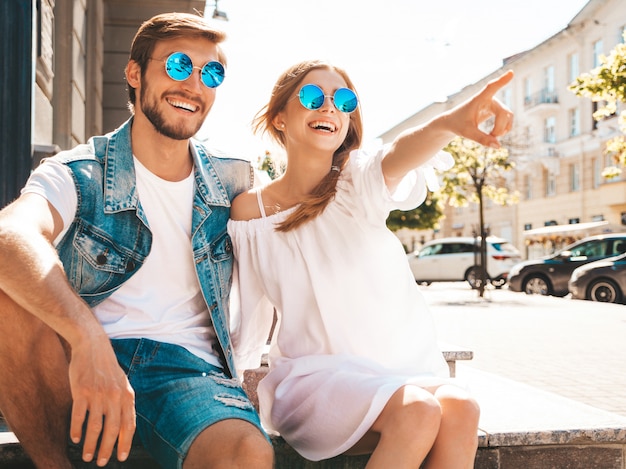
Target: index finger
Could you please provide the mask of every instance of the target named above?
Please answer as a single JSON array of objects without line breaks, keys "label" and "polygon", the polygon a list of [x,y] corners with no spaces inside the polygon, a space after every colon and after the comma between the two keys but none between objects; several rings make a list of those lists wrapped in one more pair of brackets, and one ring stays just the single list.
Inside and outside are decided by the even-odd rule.
[{"label": "index finger", "polygon": [[493,97],[498,91],[512,80],[514,73],[512,70],[509,70],[503,74],[495,79],[488,82],[483,91],[482,94],[489,97]]}]

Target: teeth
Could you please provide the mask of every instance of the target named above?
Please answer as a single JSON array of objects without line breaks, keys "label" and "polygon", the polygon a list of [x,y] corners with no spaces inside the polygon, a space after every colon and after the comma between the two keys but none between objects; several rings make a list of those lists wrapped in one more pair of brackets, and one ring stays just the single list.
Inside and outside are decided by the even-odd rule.
[{"label": "teeth", "polygon": [[176,107],[184,109],[191,112],[195,112],[197,110],[197,106],[181,101],[175,100],[168,100],[169,104]]},{"label": "teeth", "polygon": [[321,121],[316,121],[311,123],[310,122],[309,126],[315,129],[320,130],[324,130],[330,132],[335,132],[338,128],[333,124],[329,122]]}]

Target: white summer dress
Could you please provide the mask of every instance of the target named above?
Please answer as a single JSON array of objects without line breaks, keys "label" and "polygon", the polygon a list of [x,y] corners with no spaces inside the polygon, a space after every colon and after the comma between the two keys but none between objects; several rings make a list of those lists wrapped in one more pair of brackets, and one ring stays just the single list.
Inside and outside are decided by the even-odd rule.
[{"label": "white summer dress", "polygon": [[270,372],[258,385],[261,420],[268,430],[277,432],[305,458],[315,461],[341,454],[358,442],[376,419],[393,393],[406,383],[428,386],[448,381],[449,371],[437,344],[433,320],[412,275],[401,243],[385,224],[389,211],[396,208],[411,209],[422,203],[426,194],[426,181],[436,181],[433,166],[446,169],[452,164],[450,155],[441,153],[407,176],[391,195],[384,184],[381,165],[384,148],[370,154],[364,150],[354,151],[338,182],[336,196],[320,216],[296,229],[285,233],[274,231],[275,224],[285,220],[294,209],[248,221],[229,221],[228,227],[237,261],[235,272],[238,277],[231,293],[231,313],[232,335],[238,369],[256,368],[268,336],[275,306],[279,319],[269,348]]}]

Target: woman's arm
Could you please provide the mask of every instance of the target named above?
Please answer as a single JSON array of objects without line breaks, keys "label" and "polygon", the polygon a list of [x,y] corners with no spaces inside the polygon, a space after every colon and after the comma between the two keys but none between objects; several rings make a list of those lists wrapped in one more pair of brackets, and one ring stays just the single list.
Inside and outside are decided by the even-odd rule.
[{"label": "woman's arm", "polygon": [[[440,150],[456,135],[473,140],[485,146],[499,148],[498,138],[508,132],[511,128],[513,120],[513,113],[495,98],[495,94],[513,78],[513,72],[509,71],[491,81],[478,93],[460,105],[440,115],[423,125],[402,132],[392,143],[382,162],[382,169],[387,186],[393,190],[407,173],[424,163]],[[479,129],[480,124],[493,116],[494,126],[490,133],[486,133]]]}]

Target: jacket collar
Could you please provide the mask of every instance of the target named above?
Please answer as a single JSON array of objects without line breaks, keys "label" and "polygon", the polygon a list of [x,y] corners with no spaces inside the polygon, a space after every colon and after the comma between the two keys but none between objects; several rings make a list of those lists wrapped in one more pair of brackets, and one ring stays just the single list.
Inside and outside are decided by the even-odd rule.
[{"label": "jacket collar", "polygon": [[[117,129],[109,134],[105,140],[94,140],[95,155],[103,161],[105,176],[104,190],[105,212],[114,212],[132,209],[140,209],[136,185],[136,177],[132,155],[131,128],[133,119],[132,117]],[[208,205],[230,206],[230,202],[226,191],[212,162],[211,157],[202,145],[192,139],[190,143],[191,151],[194,162],[194,172],[197,191]]]}]

